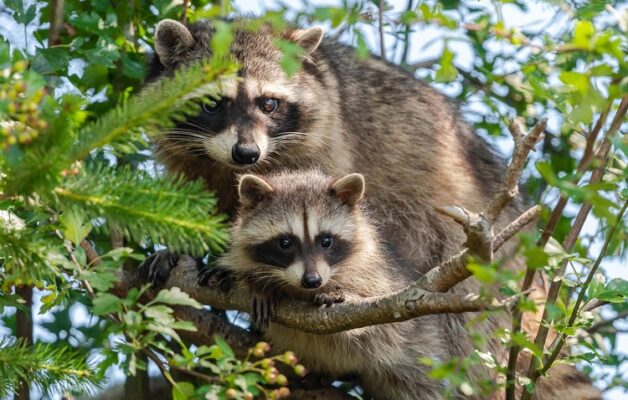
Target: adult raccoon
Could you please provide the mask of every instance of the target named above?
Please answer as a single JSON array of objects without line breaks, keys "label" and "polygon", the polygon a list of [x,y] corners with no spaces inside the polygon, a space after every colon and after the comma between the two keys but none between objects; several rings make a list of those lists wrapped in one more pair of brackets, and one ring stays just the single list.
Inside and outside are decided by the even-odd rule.
[{"label": "adult raccoon", "polygon": [[[359,171],[366,177],[370,189],[366,199],[372,217],[382,232],[387,250],[397,258],[400,276],[415,278],[458,250],[465,239],[459,226],[433,211],[435,205],[459,205],[473,211],[482,210],[500,183],[505,166],[488,145],[465,124],[451,101],[398,67],[374,57],[363,60],[356,58],[354,49],[324,37],[322,28],[292,29],[277,33],[266,25],[255,31],[237,29],[230,51],[241,67],[238,79],[224,86],[221,98],[205,106],[202,112],[156,140],[156,154],[170,171],[182,173],[191,179],[204,179],[208,188],[217,193],[220,210],[233,215],[237,202],[236,189],[237,174],[245,172],[266,174],[274,171],[319,168],[329,175],[340,176]],[[154,59],[149,80],[157,79],[192,61],[211,57],[210,43],[214,31],[210,22],[201,22],[187,26],[172,20],[163,20],[156,26]],[[443,315],[437,327],[451,354],[464,357],[474,350],[466,325],[470,317],[463,315]],[[289,78],[280,65],[282,54],[275,44],[277,37],[290,40],[305,49],[301,70]],[[474,326],[481,336],[489,338],[496,327],[510,325],[505,315],[492,314],[485,322]],[[155,257],[146,263],[163,277],[164,269],[154,267],[173,265],[172,257]],[[505,210],[497,225],[497,230],[518,213],[516,202]],[[470,380],[492,379],[490,373],[481,366],[469,371]],[[467,279],[452,290],[465,293],[477,290],[477,282]],[[505,358],[505,347],[495,339],[487,346],[500,360]]]}]

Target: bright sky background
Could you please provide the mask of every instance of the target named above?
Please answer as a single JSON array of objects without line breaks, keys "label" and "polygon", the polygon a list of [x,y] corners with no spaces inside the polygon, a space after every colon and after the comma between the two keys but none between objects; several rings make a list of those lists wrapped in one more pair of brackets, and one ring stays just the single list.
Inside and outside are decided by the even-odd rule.
[{"label": "bright sky background", "polygon": [[[529,1],[529,12],[523,12],[513,5],[503,5],[504,19],[509,26],[523,28],[530,30],[544,29],[553,34],[562,25],[558,23],[547,25],[555,12],[549,5]],[[440,55],[443,47],[443,30],[436,28],[428,28],[412,35],[409,59],[409,63],[432,59]],[[473,62],[473,56],[471,51],[465,43],[458,41],[449,41],[449,47],[455,54],[455,64],[468,70]],[[10,38],[11,42],[20,47],[24,47],[24,34],[22,28],[17,28],[7,16],[0,14],[0,33],[4,34]],[[277,2],[272,0],[235,0],[235,4],[239,11],[260,14],[264,9],[273,8]],[[618,276],[628,280],[628,267],[620,260],[607,259],[602,265],[610,279]],[[87,325],[91,324],[85,309],[80,305],[75,305],[72,311],[72,320],[77,325]],[[379,53],[379,44],[376,31],[368,32],[367,38],[370,46],[374,53]],[[510,153],[513,145],[509,139],[502,139],[497,142],[500,151],[507,157]],[[590,217],[583,230],[584,234],[593,234],[597,229],[597,221]],[[619,390],[614,390],[605,394],[604,398],[610,400],[626,399],[626,395]],[[405,0],[388,0],[387,4],[391,5],[395,12],[401,12],[405,6]],[[318,0],[311,0],[310,4],[318,6],[337,6],[342,1]],[[436,85],[439,89],[448,94],[454,94],[457,90],[456,85]],[[628,335],[624,334],[619,336],[619,346],[628,354]],[[591,248],[591,254],[596,255],[601,247],[601,243],[595,243]],[[387,42],[387,54],[390,58],[391,48],[394,38],[389,36]],[[47,336],[45,331],[37,328],[34,335],[42,339]],[[491,7],[491,0],[478,0],[476,5]],[[550,128],[558,126],[555,116],[550,116]],[[463,105],[463,110],[482,106],[472,103]],[[298,9],[303,8],[302,3],[290,2],[291,6]],[[36,315],[36,321],[41,322],[51,319]],[[628,323],[624,320],[621,327],[628,330]],[[7,333],[6,328],[0,327],[0,333]],[[29,40],[29,47],[34,46],[34,40]],[[116,378],[122,378],[121,373],[116,373]],[[493,50],[501,51],[497,45]],[[628,5],[623,5],[622,9],[626,9]],[[628,375],[628,369],[624,374]]]}]

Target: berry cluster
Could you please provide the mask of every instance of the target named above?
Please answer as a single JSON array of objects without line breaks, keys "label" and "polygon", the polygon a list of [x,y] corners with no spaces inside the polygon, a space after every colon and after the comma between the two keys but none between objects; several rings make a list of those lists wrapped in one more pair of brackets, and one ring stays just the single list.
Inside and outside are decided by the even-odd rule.
[{"label": "berry cluster", "polygon": [[22,60],[14,63],[11,67],[0,70],[0,146],[5,149],[9,146],[16,144],[28,144],[36,138],[47,128],[48,124],[41,116],[39,107],[46,93],[42,85],[35,82],[30,82],[28,78],[27,62]]}]

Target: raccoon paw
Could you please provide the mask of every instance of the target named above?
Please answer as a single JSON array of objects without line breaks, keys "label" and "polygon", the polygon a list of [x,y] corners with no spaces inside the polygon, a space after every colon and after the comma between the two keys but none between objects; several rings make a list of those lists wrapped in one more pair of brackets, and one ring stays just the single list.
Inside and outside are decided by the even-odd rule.
[{"label": "raccoon paw", "polygon": [[320,293],[315,295],[314,300],[314,305],[319,306],[325,305],[327,307],[329,307],[335,303],[341,303],[345,301],[344,293],[338,292],[333,292],[331,293]]},{"label": "raccoon paw", "polygon": [[271,320],[275,317],[275,309],[278,303],[277,299],[276,299],[271,296],[258,296],[253,298],[251,318],[254,325],[259,329],[263,331],[267,329],[269,325]]},{"label": "raccoon paw", "polygon": [[170,272],[177,264],[180,258],[178,253],[170,252],[166,250],[160,250],[147,258],[139,265],[139,275],[142,282],[150,282],[155,287],[161,287],[167,280],[170,274]]},{"label": "raccoon paw", "polygon": [[234,287],[235,279],[235,275],[234,271],[214,266],[209,266],[199,270],[198,281],[198,285],[214,288],[218,288],[224,291],[227,291]]}]

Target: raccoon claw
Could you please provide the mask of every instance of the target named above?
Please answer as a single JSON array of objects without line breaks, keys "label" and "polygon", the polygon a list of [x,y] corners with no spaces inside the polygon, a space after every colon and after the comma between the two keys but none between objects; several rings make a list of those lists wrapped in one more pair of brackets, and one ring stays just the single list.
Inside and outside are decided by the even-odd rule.
[{"label": "raccoon claw", "polygon": [[277,300],[269,296],[264,297],[253,297],[252,311],[251,316],[253,324],[258,327],[262,331],[267,329],[269,325],[271,320],[275,317],[275,309],[277,305]]},{"label": "raccoon claw", "polygon": [[212,287],[213,288],[217,287],[224,291],[228,291],[234,286],[235,280],[235,273],[230,270],[218,267],[208,267],[200,270],[198,277],[198,284],[202,286]]},{"label": "raccoon claw", "polygon": [[344,294],[340,293],[320,293],[314,296],[314,305],[319,306],[325,305],[327,308],[336,303],[341,303],[345,301]]},{"label": "raccoon claw", "polygon": [[140,277],[143,282],[150,282],[155,287],[160,287],[164,285],[168,278],[172,269],[176,266],[179,260],[179,254],[167,251],[168,250],[160,250],[147,258],[142,262],[138,268]]}]

